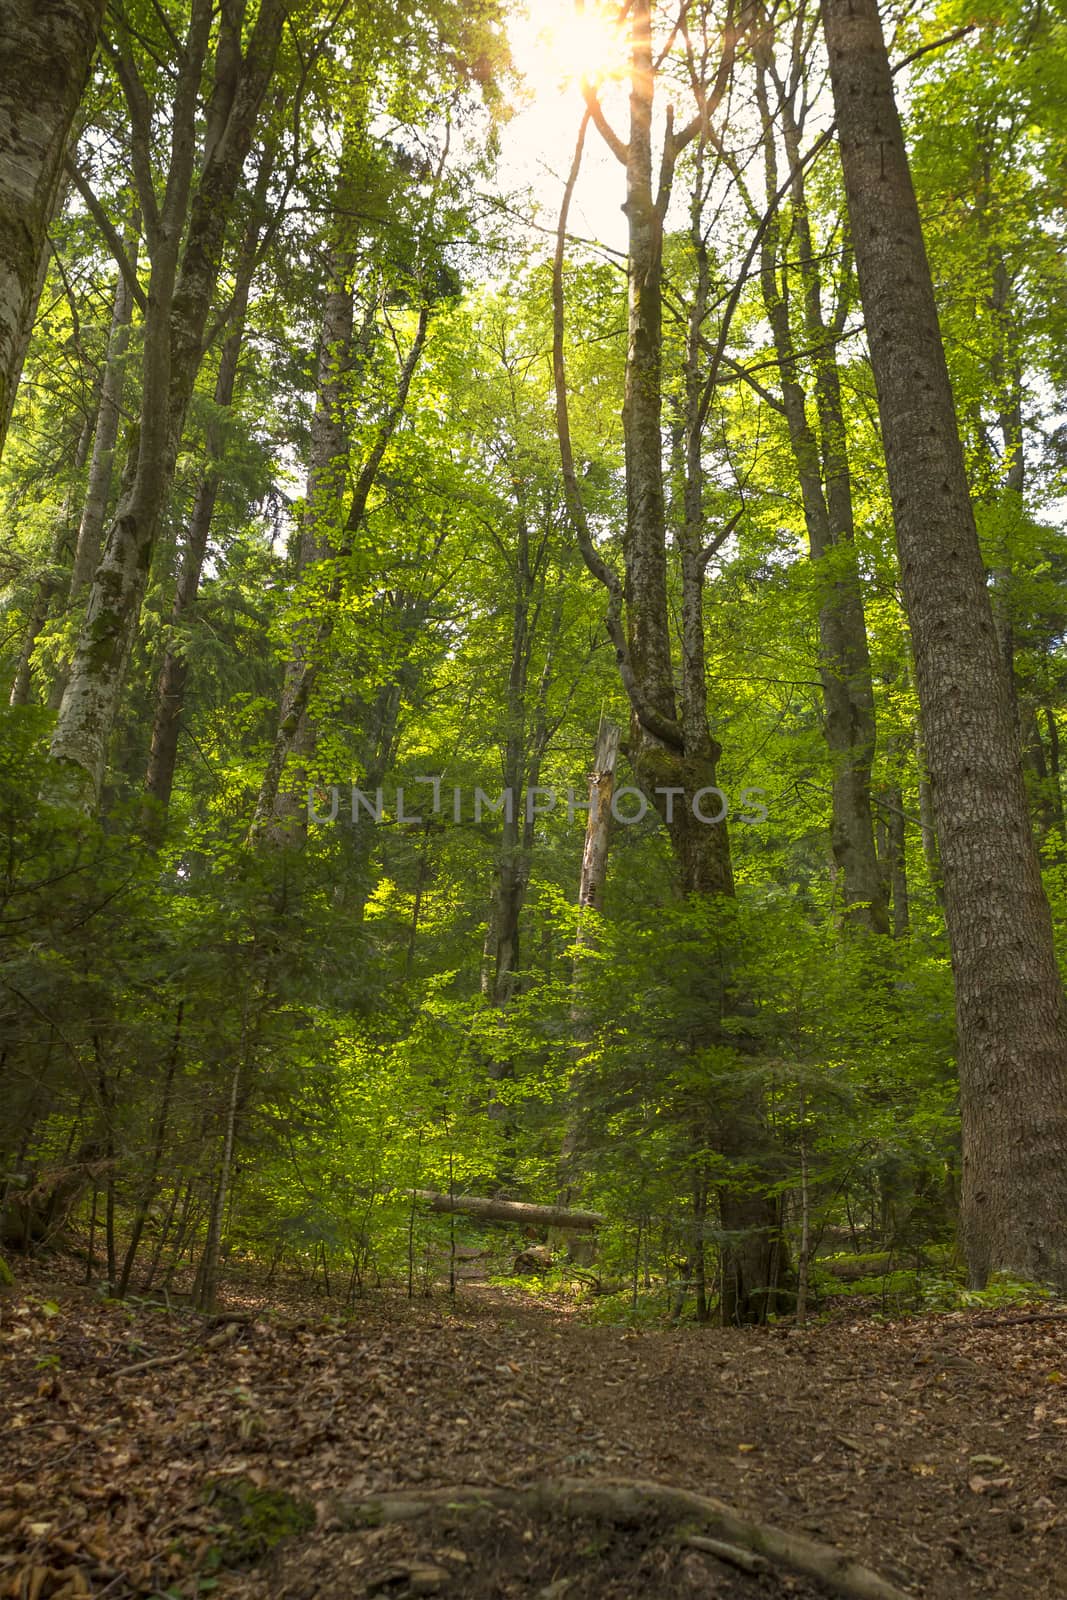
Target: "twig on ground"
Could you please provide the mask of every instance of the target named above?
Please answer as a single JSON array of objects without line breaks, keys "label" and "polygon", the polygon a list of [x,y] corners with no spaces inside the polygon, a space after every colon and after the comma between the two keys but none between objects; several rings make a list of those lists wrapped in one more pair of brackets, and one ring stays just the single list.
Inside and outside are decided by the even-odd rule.
[{"label": "twig on ground", "polygon": [[769,1570],[770,1564],[764,1557],[722,1541],[698,1535],[691,1535],[683,1541],[687,1546],[712,1555],[720,1560],[751,1574],[759,1574]]}]

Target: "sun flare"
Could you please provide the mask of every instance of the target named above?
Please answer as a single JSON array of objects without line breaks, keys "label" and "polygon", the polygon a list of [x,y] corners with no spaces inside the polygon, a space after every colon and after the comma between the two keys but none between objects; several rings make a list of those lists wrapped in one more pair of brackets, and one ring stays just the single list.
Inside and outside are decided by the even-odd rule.
[{"label": "sun flare", "polygon": [[559,0],[554,4],[536,6],[533,45],[529,61],[519,63],[536,93],[539,81],[551,80],[553,87],[562,88],[583,82],[599,83],[622,76],[627,68],[626,30],[618,24],[618,5],[575,4],[573,0]]}]

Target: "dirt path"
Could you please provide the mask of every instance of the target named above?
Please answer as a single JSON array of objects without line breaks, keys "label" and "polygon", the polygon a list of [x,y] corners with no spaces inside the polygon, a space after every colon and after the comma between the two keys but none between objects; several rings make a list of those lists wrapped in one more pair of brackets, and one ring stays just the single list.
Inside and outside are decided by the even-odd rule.
[{"label": "dirt path", "polygon": [[[629,1331],[584,1326],[563,1306],[470,1287],[458,1302],[364,1302],[352,1317],[324,1321],[318,1308],[297,1327],[259,1318],[215,1329],[155,1310],[101,1305],[76,1295],[44,1310],[39,1295],[5,1299],[0,1330],[5,1427],[0,1482],[0,1596],[229,1594],[247,1600],[353,1600],[364,1595],[536,1596],[814,1596],[818,1589],[773,1574],[754,1580],[699,1552],[662,1541],[657,1526],[614,1530],[499,1511],[350,1534],[331,1521],[331,1500],[414,1486],[519,1485],[558,1476],[650,1478],[725,1499],[749,1515],[844,1547],[904,1589],[937,1600],[990,1595],[1019,1600],[1067,1594],[1067,1324],[947,1316],[897,1324],[842,1324],[805,1331]],[[318,1511],[318,1528],[299,1527],[303,1515],[274,1490]],[[265,1553],[288,1517],[297,1531],[270,1555]]]}]

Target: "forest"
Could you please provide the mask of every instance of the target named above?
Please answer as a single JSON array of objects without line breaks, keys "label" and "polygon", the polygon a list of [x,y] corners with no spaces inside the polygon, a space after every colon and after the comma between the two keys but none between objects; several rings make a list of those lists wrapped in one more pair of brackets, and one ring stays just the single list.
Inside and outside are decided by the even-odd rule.
[{"label": "forest", "polygon": [[1063,0],[316,0],[0,0],[0,1355],[12,1470],[0,1469],[0,1592],[17,1600],[89,1595],[811,1596],[1056,1596],[1067,1566],[1067,1401],[1067,833],[1060,742],[1067,695],[1067,8]]}]

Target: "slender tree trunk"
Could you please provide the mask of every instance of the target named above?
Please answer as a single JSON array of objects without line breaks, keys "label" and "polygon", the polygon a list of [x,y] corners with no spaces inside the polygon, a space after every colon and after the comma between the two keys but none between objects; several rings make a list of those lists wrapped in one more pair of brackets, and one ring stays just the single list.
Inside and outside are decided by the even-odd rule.
[{"label": "slender tree trunk", "polygon": [[[663,311],[663,231],[678,157],[697,138],[698,191],[707,123],[714,114],[729,82],[735,35],[728,33],[713,84],[707,83],[701,115],[683,129],[675,130],[673,109],[669,113],[656,181],[653,177],[653,112],[657,69],[654,61],[651,0],[635,0],[630,9],[631,60],[628,139],[624,144],[610,128],[591,90],[587,95],[588,112],[625,170],[628,235],[628,323],[623,415],[626,492],[623,584],[594,546],[573,461],[564,366],[562,269],[568,208],[581,156],[583,128],[561,210],[554,268],[554,370],[561,463],[569,511],[586,564],[609,592],[607,624],[631,707],[629,759],[641,791],[660,813],[670,837],[682,895],[732,896],[734,888],[724,801],[715,784],[720,748],[709,726],[703,606],[707,562],[729,532],[729,526],[705,542],[702,439],[712,388],[699,369],[702,327],[710,283],[707,259],[697,247],[699,281],[687,341],[686,378],[684,526],[677,530],[682,582],[680,701],[675,689],[667,579],[667,529],[663,463],[662,315]],[[732,1321],[760,1320],[765,1313],[777,1209],[763,1197],[727,1183],[717,1196],[725,1234],[723,1280],[732,1286],[722,1305]],[[747,1164],[764,1138],[759,1093],[748,1093],[722,1108],[721,1154]]]},{"label": "slender tree trunk", "polygon": [[[811,558],[819,573],[819,670],[823,696],[824,730],[833,765],[831,845],[842,883],[846,920],[875,932],[887,932],[889,927],[875,847],[870,786],[876,736],[872,680],[862,592],[856,564],[851,480],[835,341],[841,327],[827,325],[823,311],[821,275],[812,241],[798,128],[790,96],[782,94],[780,112],[791,182],[793,250],[799,250],[805,334],[815,353],[814,399],[820,437],[808,419],[808,404],[796,356],[790,312],[789,282],[778,212],[762,237],[760,277],[763,301],[771,327],[781,377],[783,409],[799,484]],[[770,107],[765,69],[760,70],[758,83],[767,194],[778,193],[777,119]],[[839,318],[847,301],[842,288]]]},{"label": "slender tree trunk", "polygon": [[[278,726],[261,783],[249,834],[249,840],[278,842],[284,837],[275,826],[277,798],[286,764],[301,731],[321,665],[321,657],[333,630],[333,612],[327,609],[308,648],[303,652],[299,673],[295,673],[286,685],[284,703],[280,704]],[[410,386],[424,347],[429,325],[429,307],[421,308],[413,340],[399,373],[394,401],[378,427],[373,444],[361,466],[348,503],[347,514],[333,556],[349,557],[364,523],[370,494],[376,480],[386,451],[405,410]],[[332,607],[341,599],[341,579],[334,578],[327,597]]]},{"label": "slender tree trunk", "polygon": [[184,422],[204,350],[207,321],[220,270],[226,229],[239,177],[250,148],[285,19],[285,0],[262,0],[247,46],[241,51],[239,10],[223,10],[215,58],[215,83],[208,107],[203,166],[195,175],[196,109],[212,20],[210,0],[193,0],[174,108],[173,154],[162,211],[153,192],[140,195],[152,265],[144,330],[144,365],[140,427],[131,448],[132,468],[104,544],[52,742],[53,776],[48,786],[48,797],[92,810],[98,805],[110,741],[148,579],[158,526],[172,483]]},{"label": "slender tree trunk", "polygon": [[[346,421],[346,400],[351,394],[350,366],[353,354],[353,284],[354,258],[351,250],[337,249],[331,252],[329,282],[325,298],[319,349],[315,412],[312,419],[304,514],[299,531],[295,577],[298,583],[339,544],[344,521],[344,499],[348,478],[349,439]],[[307,765],[315,749],[315,730],[305,707],[299,718],[287,757],[294,765],[284,786],[280,784],[275,796],[273,829],[279,838],[306,839],[307,815],[306,805]],[[279,711],[280,723],[284,725],[297,695],[309,657],[298,638],[292,660],[287,663]],[[373,327],[373,314],[363,329],[368,340]]]},{"label": "slender tree trunk", "polygon": [[166,1213],[156,1243],[148,1270],[141,1284],[141,1294],[147,1294],[153,1285],[166,1242],[168,1238],[181,1193],[181,1182],[174,1184]]},{"label": "slender tree trunk", "polygon": [[[101,393],[88,480],[70,581],[70,601],[75,602],[90,583],[98,561],[113,477],[114,454],[121,419],[126,360],[129,343],[133,309],[133,296],[125,277],[120,271],[116,284],[105,374]],[[136,237],[132,235],[126,250],[134,266],[137,259]]]},{"label": "slender tree trunk", "polygon": [[823,15],[846,190],[880,413],[944,876],[946,917],[955,978],[963,1143],[962,1237],[971,1284],[981,1286],[995,1269],[1067,1289],[1067,1030],[1051,925],[1029,821],[1011,709],[975,526],[933,290],[876,0],[824,0]]},{"label": "slender tree trunk", "polygon": [[[611,803],[614,789],[620,730],[616,724],[602,717],[599,725],[589,781],[589,805],[578,892],[577,953],[573,973],[572,1029],[575,1042],[575,1077],[578,1073],[577,1062],[586,1043],[587,1019],[582,1002],[582,951],[593,948],[594,938],[589,919],[582,914],[588,909],[598,914],[602,911],[609,856],[611,828]],[[561,1143],[559,1166],[559,1204],[568,1205],[576,1190],[576,1158],[580,1136],[580,1120],[577,1106],[571,1106]]]},{"label": "slender tree trunk", "polygon": [[[922,846],[929,882],[938,904],[944,907],[944,890],[925,744],[922,729],[922,715],[920,706],[912,732],[917,779],[917,796]],[[914,651],[909,655],[909,676],[914,687]]]},{"label": "slender tree trunk", "polygon": [[155,1195],[158,1177],[163,1159],[173,1084],[179,1058],[184,1001],[179,1001],[171,1047],[169,1052],[154,1136],[150,1165],[142,1186],[133,1221],[116,1294],[121,1300],[126,1293],[150,1206]]},{"label": "slender tree trunk", "polygon": [[[105,368],[98,409],[87,483],[69,582],[69,606],[76,606],[90,583],[100,555],[101,540],[112,486],[115,451],[122,411],[122,401],[134,298],[122,272],[117,278]],[[69,676],[69,659],[64,658],[59,664],[49,695],[49,704],[54,710],[60,707]],[[132,264],[137,263],[136,235],[129,238],[127,249]]]},{"label": "slender tree trunk", "polygon": [[536,789],[548,746],[549,730],[542,706],[552,669],[561,618],[560,606],[554,606],[547,630],[545,674],[538,700],[539,709],[531,713],[530,669],[536,623],[542,613],[550,524],[548,513],[539,537],[533,537],[525,505],[519,505],[513,561],[514,586],[501,776],[505,792],[512,797],[503,814],[501,840],[494,867],[494,884],[483,957],[482,993],[492,1005],[506,1005],[514,991],[519,960],[520,923],[527,891],[534,838],[534,821],[525,804],[526,789]]},{"label": "slender tree trunk", "polygon": [[910,916],[907,875],[906,846],[906,821],[902,791],[900,785],[894,785],[886,793],[888,811],[887,826],[887,859],[890,896],[892,907],[892,930],[894,938],[905,938],[909,932]]},{"label": "slender tree trunk", "polygon": [[176,766],[180,727],[189,676],[188,654],[176,645],[182,631],[188,627],[194,613],[216,505],[223,478],[227,432],[224,419],[232,407],[245,329],[246,315],[274,162],[273,146],[268,145],[261,160],[252,201],[252,215],[245,231],[236,268],[230,315],[230,330],[222,348],[214,393],[215,414],[208,425],[206,441],[207,463],[199,482],[184,543],[169,623],[170,637],[157,687],[156,706],[144,783],[154,830],[159,828],[169,806]]},{"label": "slender tree trunk", "polygon": [[0,454],[4,446],[39,291],[39,264],[61,179],[63,159],[74,118],[86,84],[104,10],[103,0],[5,0],[0,39]]},{"label": "slender tree trunk", "polygon": [[214,1310],[217,1292],[220,1252],[235,1142],[241,1072],[241,1065],[238,1061],[233,1067],[221,1155],[208,1222],[207,1233],[194,1288],[194,1303],[201,1312]]},{"label": "slender tree trunk", "polygon": [[802,1119],[800,1138],[800,1186],[801,1230],[797,1264],[796,1321],[798,1326],[806,1325],[811,1249],[810,1210],[810,1191],[807,1134],[805,1120],[805,1108],[802,1101],[801,1113]]},{"label": "slender tree trunk", "polygon": [[603,908],[603,897],[606,884],[611,828],[611,803],[614,790],[616,764],[621,732],[616,724],[602,717],[598,730],[589,785],[589,804],[578,894],[579,918],[576,942],[582,947],[590,941],[588,925],[582,923],[580,911],[588,908],[599,914]]}]

